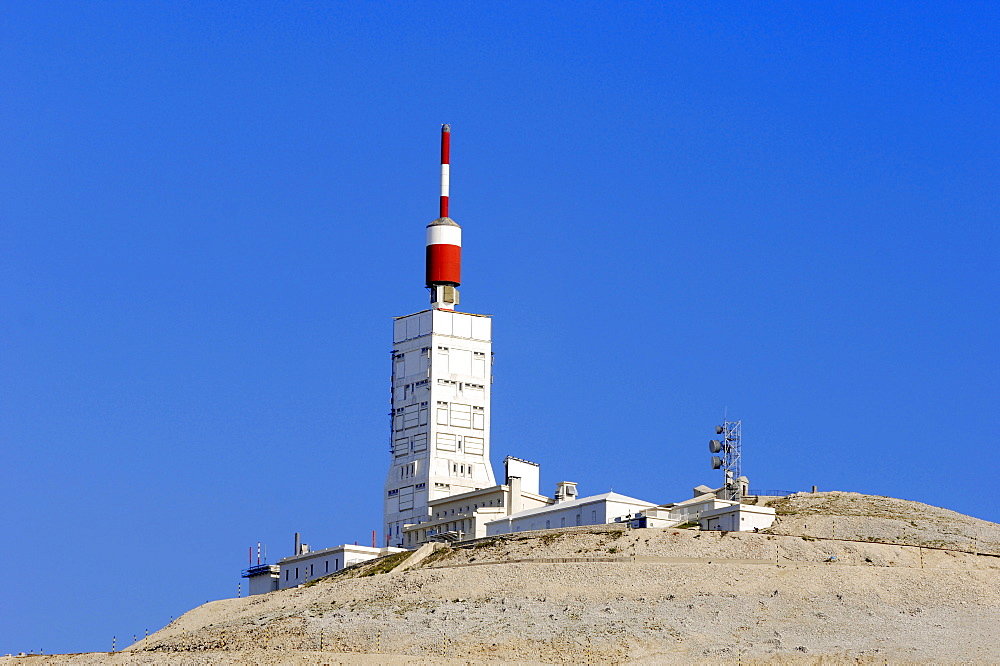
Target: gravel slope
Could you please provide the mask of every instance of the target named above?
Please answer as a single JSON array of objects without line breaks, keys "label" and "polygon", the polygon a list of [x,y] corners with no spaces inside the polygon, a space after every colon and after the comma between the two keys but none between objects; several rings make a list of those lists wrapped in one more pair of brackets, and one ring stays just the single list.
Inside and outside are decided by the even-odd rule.
[{"label": "gravel slope", "polygon": [[810,535],[825,537],[858,539],[878,542],[915,544],[1000,554],[1000,524],[991,523],[945,509],[907,500],[845,492],[827,492],[823,493],[800,493],[767,503],[775,508],[778,516],[777,524],[767,531],[774,534]]},{"label": "gravel slope", "polygon": [[897,533],[898,521],[916,520],[912,538],[936,542],[946,535],[962,544],[968,533],[950,533],[956,524],[972,530],[989,546],[1000,526],[913,502],[845,493],[820,493],[777,502],[783,518],[774,531],[791,531],[800,525],[826,525],[817,519],[836,520],[838,540],[817,539],[818,531],[803,535],[703,532],[672,529],[623,530],[613,526],[524,533],[438,550],[412,569],[367,575],[387,566],[363,565],[297,589],[248,598],[216,601],[193,610],[125,653],[4,660],[0,663],[182,663],[186,664],[367,663],[408,664],[501,662],[510,663],[771,663],[1000,662],[1000,556],[870,542],[872,537]]}]

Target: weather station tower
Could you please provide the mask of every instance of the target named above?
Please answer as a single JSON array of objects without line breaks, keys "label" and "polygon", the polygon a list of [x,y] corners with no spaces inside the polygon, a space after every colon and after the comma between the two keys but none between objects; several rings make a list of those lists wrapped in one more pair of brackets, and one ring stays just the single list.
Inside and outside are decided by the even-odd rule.
[{"label": "weather station tower", "polygon": [[491,320],[490,316],[458,312],[461,263],[462,229],[449,215],[450,165],[450,125],[443,125],[441,135],[441,184],[439,217],[426,227],[426,286],[430,291],[430,309],[395,318],[393,331],[390,463],[384,490],[385,546],[402,545],[403,526],[428,520],[428,501],[496,485],[489,459],[490,393],[492,378]]}]

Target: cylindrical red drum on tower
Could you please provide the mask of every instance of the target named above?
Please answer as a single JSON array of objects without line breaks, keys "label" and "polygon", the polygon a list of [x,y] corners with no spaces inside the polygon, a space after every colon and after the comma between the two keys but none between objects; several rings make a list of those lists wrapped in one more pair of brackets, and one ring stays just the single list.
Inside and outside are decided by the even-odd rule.
[{"label": "cylindrical red drum on tower", "polygon": [[461,227],[449,218],[442,217],[428,225],[427,230],[426,261],[426,283],[429,288],[435,285],[446,285],[459,286],[461,281]]}]

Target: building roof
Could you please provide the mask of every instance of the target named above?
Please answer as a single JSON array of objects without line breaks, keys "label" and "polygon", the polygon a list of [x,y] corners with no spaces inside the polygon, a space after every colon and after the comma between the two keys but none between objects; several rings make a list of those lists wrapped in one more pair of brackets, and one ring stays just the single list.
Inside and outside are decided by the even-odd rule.
[{"label": "building roof", "polygon": [[532,465],[536,467],[541,466],[537,463],[516,457],[507,455],[504,460],[512,460]]},{"label": "building roof", "polygon": [[[454,501],[463,502],[473,500],[476,496],[489,494],[499,492],[504,492],[509,490],[509,486],[505,484],[498,485],[479,489],[459,494],[447,496],[427,501],[429,507],[438,506]],[[520,496],[535,499],[552,501],[552,499],[545,496],[522,490]]]},{"label": "building roof", "polygon": [[286,563],[331,555],[339,552],[359,554],[360,553],[378,556],[385,550],[387,554],[393,552],[398,552],[405,549],[394,548],[390,547],[377,547],[365,546],[354,544],[344,544],[336,546],[286,557],[279,560],[279,564]]},{"label": "building roof", "polygon": [[674,503],[659,504],[657,508],[669,509],[712,501],[725,502],[732,504],[738,504],[734,501],[721,499],[712,493],[706,493],[689,499]]},{"label": "building roof", "polygon": [[646,508],[655,506],[653,502],[648,502],[616,493],[612,492],[591,496],[530,509],[525,510],[511,515],[503,517],[497,520],[513,520],[538,514],[595,503],[603,501],[613,501],[638,504]]}]

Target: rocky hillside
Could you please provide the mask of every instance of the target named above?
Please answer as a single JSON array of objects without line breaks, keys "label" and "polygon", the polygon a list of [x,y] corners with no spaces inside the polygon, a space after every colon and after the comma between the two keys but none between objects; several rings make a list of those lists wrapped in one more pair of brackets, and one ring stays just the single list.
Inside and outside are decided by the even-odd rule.
[{"label": "rocky hillside", "polygon": [[874,542],[908,544],[996,554],[1000,555],[1000,524],[983,521],[952,511],[912,501],[844,492],[800,493],[766,503],[776,509],[778,521],[768,532],[775,534],[806,535],[820,537],[861,540]]},{"label": "rocky hillside", "polygon": [[[507,663],[803,663],[912,661],[994,663],[1000,661],[1000,526],[913,502],[847,493],[819,493],[774,500],[781,520],[767,533],[727,533],[674,529],[625,530],[615,525],[505,535],[455,547],[401,554],[349,569],[300,588],[254,597],[213,602],[193,610],[124,653],[45,657],[45,663],[362,663],[415,664],[502,662]],[[39,663],[40,657],[0,662]]]}]

